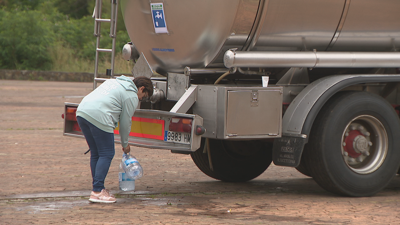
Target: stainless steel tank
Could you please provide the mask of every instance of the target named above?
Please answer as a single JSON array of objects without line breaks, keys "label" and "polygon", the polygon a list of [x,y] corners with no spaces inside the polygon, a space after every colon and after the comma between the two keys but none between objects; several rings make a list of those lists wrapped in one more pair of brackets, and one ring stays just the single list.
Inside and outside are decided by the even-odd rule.
[{"label": "stainless steel tank", "polygon": [[[400,44],[400,1],[396,0],[187,0],[183,1],[173,0],[121,0],[121,5],[126,27],[131,40],[140,52],[144,53],[151,67],[155,70],[162,70],[172,72],[182,72],[186,65],[193,68],[216,67],[223,67],[223,55],[229,48],[236,48],[240,51],[376,51],[384,52],[396,51]],[[154,19],[150,5],[152,3],[162,3],[166,29],[163,33],[156,33]]]}]

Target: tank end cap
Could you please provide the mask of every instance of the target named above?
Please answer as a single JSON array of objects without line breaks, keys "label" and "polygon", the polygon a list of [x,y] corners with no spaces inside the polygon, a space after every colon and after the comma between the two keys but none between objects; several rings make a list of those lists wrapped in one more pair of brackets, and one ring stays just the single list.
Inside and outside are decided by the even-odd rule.
[{"label": "tank end cap", "polygon": [[224,55],[224,64],[226,68],[230,68],[234,67],[235,57],[236,52],[235,54],[236,49],[229,49],[231,50],[227,50]]}]

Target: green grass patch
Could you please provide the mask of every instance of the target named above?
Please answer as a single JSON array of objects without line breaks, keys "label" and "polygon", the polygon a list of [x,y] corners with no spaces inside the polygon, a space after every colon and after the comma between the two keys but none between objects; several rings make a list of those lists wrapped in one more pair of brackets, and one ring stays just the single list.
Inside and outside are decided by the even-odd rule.
[{"label": "green grass patch", "polygon": [[[95,68],[95,64],[94,60],[88,60],[90,59],[76,57],[76,54],[73,49],[65,47],[59,44],[49,50],[51,57],[53,61],[51,71],[74,72],[84,72],[93,73]],[[116,53],[115,57],[114,68],[114,74],[125,74],[129,75],[134,65],[133,61],[127,61],[123,59],[121,53]],[[111,69],[111,54],[109,53],[107,54],[101,54],[99,58],[98,68],[99,74],[105,74],[107,69]],[[95,51],[95,48],[92,49]]]}]

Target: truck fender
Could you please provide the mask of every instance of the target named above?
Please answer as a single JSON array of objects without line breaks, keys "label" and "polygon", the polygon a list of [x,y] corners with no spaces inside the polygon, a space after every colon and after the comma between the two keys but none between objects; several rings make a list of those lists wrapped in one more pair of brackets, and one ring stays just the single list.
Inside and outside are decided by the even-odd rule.
[{"label": "truck fender", "polygon": [[304,146],[307,142],[313,123],[319,112],[325,104],[333,95],[347,87],[358,84],[365,83],[372,83],[377,82],[381,83],[392,82],[400,82],[400,75],[375,75],[368,74],[364,75],[352,75],[330,76],[319,79],[315,81],[302,90],[291,103],[283,116],[282,125],[282,138],[275,139],[273,149],[273,160],[274,164],[284,166],[297,167],[300,163],[302,153]]}]

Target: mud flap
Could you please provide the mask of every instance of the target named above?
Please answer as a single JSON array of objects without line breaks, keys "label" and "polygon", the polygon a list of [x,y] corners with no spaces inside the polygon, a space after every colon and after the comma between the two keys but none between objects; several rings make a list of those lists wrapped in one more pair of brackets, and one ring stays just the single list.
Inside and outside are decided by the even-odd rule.
[{"label": "mud flap", "polygon": [[297,167],[300,163],[302,152],[307,139],[302,137],[283,136],[283,137],[274,140],[273,151],[273,161],[275,165],[293,167]]}]

